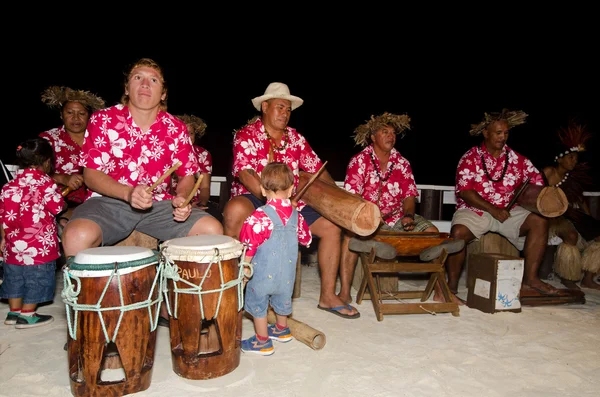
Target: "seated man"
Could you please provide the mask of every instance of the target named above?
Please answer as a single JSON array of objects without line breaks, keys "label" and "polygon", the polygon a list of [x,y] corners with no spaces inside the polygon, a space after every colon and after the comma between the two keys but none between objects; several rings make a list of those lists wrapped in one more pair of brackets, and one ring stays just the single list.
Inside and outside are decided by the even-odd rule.
[{"label": "seated man", "polygon": [[[112,245],[128,237],[134,229],[160,240],[202,234],[222,234],[223,230],[219,221],[202,210],[189,204],[182,206],[191,192],[195,183],[194,174],[200,170],[184,122],[166,112],[167,91],[162,70],[153,60],[145,58],[136,62],[129,71],[121,104],[95,112],[90,118],[80,157],[80,165],[84,167],[84,182],[94,194],[76,208],[63,233],[63,245],[66,257],[73,256],[84,249],[101,245]],[[168,193],[172,182],[167,177],[150,192],[148,187],[159,180],[165,172],[177,162],[183,163],[175,172],[179,178],[175,195]]]},{"label": "seated man", "polygon": [[[302,98],[291,95],[287,85],[278,82],[269,84],[264,94],[252,99],[252,104],[261,114],[235,133],[233,145],[233,180],[230,200],[225,206],[223,214],[225,234],[238,239],[243,223],[255,209],[265,204],[265,199],[260,189],[260,174],[267,164],[275,161],[285,163],[294,171],[294,191],[298,188],[300,170],[315,174],[324,164],[314,151],[304,136],[295,129],[288,126],[292,111],[303,104]],[[344,318],[355,319],[361,315],[355,308],[339,299],[335,292],[341,248],[341,228],[299,200],[298,208],[308,224],[313,235],[319,238],[318,251],[318,258],[321,280],[321,289],[318,308]],[[321,178],[333,184],[336,183],[326,170],[322,173]]]},{"label": "seated man", "polygon": [[[530,183],[543,186],[543,179],[540,173],[533,165],[530,160],[508,147],[506,143],[511,128],[524,123],[527,116],[523,111],[509,111],[505,109],[499,113],[486,113],[482,123],[472,125],[471,136],[483,134],[483,142],[467,151],[459,161],[456,174],[456,185],[457,207],[452,219],[451,234],[454,239],[463,239],[466,244],[490,231],[498,233],[507,238],[518,250],[523,251],[525,269],[522,283],[523,287],[533,289],[544,295],[554,295],[558,292],[555,288],[539,279],[538,270],[543,259],[548,237],[548,220],[517,205],[507,208],[519,187],[530,178]],[[448,285],[458,303],[463,304],[456,296],[459,280],[465,257],[464,249],[454,255],[450,255],[446,263],[448,274]]]},{"label": "seated man", "polygon": [[[395,147],[397,134],[402,138],[410,127],[410,118],[406,115],[396,115],[387,112],[376,117],[372,116],[370,120],[356,128],[354,138],[357,145],[361,145],[364,149],[352,157],[347,167],[344,189],[376,204],[381,212],[383,223],[380,229],[402,232],[439,232],[438,228],[429,221],[415,213],[416,201],[418,194],[410,163]],[[344,302],[351,302],[351,287],[358,256],[357,252],[369,252],[373,247],[377,256],[384,259],[395,259],[396,251],[393,246],[370,239],[360,239],[345,231],[343,236],[340,272],[341,289],[339,295]]]}]

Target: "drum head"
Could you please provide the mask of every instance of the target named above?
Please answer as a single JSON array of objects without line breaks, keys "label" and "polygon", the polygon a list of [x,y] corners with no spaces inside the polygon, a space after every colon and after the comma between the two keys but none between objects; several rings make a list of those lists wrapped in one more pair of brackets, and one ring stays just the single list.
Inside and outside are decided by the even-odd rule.
[{"label": "drum head", "polygon": [[76,254],[74,262],[80,264],[113,264],[116,262],[125,262],[144,259],[148,258],[150,262],[156,254],[148,248],[132,246],[106,246],[104,247],[96,247],[83,250]]},{"label": "drum head", "polygon": [[161,244],[161,251],[164,255],[172,260],[190,261],[201,263],[211,263],[216,254],[220,260],[227,260],[241,257],[243,249],[242,243],[231,237],[223,235],[198,235],[196,236],[190,236],[168,240]]}]

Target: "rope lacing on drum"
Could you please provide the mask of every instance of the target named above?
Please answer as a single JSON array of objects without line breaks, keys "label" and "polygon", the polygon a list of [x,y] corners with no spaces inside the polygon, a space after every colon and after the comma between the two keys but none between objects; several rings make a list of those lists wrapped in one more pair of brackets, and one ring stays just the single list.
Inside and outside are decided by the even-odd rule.
[{"label": "rope lacing on drum", "polygon": [[[202,320],[206,319],[204,311],[204,306],[202,296],[206,294],[219,293],[218,297],[216,309],[214,317],[218,317],[222,297],[224,291],[230,288],[237,287],[238,301],[238,311],[243,308],[243,267],[239,266],[238,278],[225,282],[224,277],[222,263],[223,257],[218,248],[214,248],[214,252],[208,265],[201,278],[199,285],[190,282],[180,276],[179,268],[174,262],[165,252],[166,246],[161,251],[161,255],[160,259],[164,266],[163,276],[173,280],[173,291],[175,296],[174,311],[172,311],[168,296],[168,291],[165,291],[165,300],[169,315],[178,318],[179,294],[197,294],[198,296]],[[207,290],[203,290],[203,285],[208,276],[211,272],[212,266],[218,264],[219,274],[219,288]],[[176,282],[186,284],[190,288],[182,288],[178,286]],[[245,255],[245,247],[241,256]]]},{"label": "rope lacing on drum", "polygon": [[[69,272],[76,268],[81,270],[84,265],[73,263],[73,258],[67,261],[67,265],[63,270],[63,289],[61,293],[62,299],[66,306],[66,312],[68,331],[71,338],[77,341],[77,328],[79,311],[87,311],[98,312],[103,332],[107,343],[116,341],[120,325],[125,312],[143,308],[147,308],[150,321],[150,332],[157,329],[160,304],[163,300],[161,292],[157,294],[156,299],[152,299],[158,280],[160,284],[157,290],[162,291],[165,278],[161,276],[163,265],[159,263],[156,276],[154,280],[147,299],[126,305],[124,301],[121,279],[119,269],[144,265],[157,261],[158,252],[154,251],[155,255],[144,259],[120,263],[91,265],[87,266],[86,270],[108,270],[106,266],[112,266],[112,271],[97,302],[93,304],[78,304],[78,297],[81,291],[81,278]],[[101,307],[102,303],[111,283],[116,277],[121,306],[115,307]],[[120,309],[119,317],[112,338],[109,336],[102,312]],[[157,305],[154,314],[151,309],[152,305]],[[75,312],[71,319],[71,311]],[[75,284],[71,281],[75,279]]]}]

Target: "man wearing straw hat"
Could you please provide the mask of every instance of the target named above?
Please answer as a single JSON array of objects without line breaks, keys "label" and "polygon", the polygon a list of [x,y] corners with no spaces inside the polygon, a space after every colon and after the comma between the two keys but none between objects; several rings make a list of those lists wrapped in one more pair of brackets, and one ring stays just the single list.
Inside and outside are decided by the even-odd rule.
[{"label": "man wearing straw hat", "polygon": [[[322,168],[323,163],[303,136],[294,129],[288,126],[292,111],[303,104],[303,99],[292,95],[287,85],[279,82],[269,84],[264,94],[252,99],[252,104],[261,114],[235,133],[233,153],[233,173],[234,180],[232,184],[231,198],[224,208],[224,228],[225,234],[238,239],[243,222],[257,208],[264,205],[264,197],[260,189],[260,173],[268,163],[276,161],[287,164],[293,170],[295,190],[299,185],[299,170],[314,174]],[[298,208],[309,225],[311,233],[319,238],[318,257],[321,279],[321,288],[318,308],[347,319],[356,319],[361,315],[355,308],[340,299],[335,292],[341,249],[341,228],[316,212],[313,208],[307,206],[300,200]],[[320,178],[334,184],[336,183],[325,169]]]},{"label": "man wearing straw hat", "polygon": [[[524,123],[527,116],[523,111],[510,111],[504,109],[497,113],[485,113],[483,121],[473,125],[470,132],[472,136],[483,135],[483,142],[467,151],[459,161],[456,173],[456,185],[457,207],[452,219],[451,234],[454,239],[463,239],[466,244],[490,231],[503,235],[519,250],[524,254],[524,271],[522,287],[532,289],[543,295],[558,295],[557,289],[539,279],[538,270],[543,259],[548,237],[548,219],[517,205],[511,207],[513,199],[519,187],[524,183],[530,183],[542,186],[544,183],[541,174],[529,159],[509,148],[506,144],[510,129]],[[448,272],[448,284],[458,304],[460,299],[456,297],[460,275],[465,258],[465,249],[449,256],[446,264]]]},{"label": "man wearing straw hat", "polygon": [[[80,165],[84,167],[84,181],[94,194],[75,210],[63,233],[63,245],[66,257],[72,256],[84,249],[101,245],[111,245],[126,238],[134,229],[160,240],[199,234],[222,234],[222,224],[204,211],[189,204],[195,183],[194,174],[199,171],[197,158],[193,155],[192,146],[184,121],[166,112],[167,89],[162,69],[153,59],[143,58],[133,64],[126,76],[125,91],[120,104],[94,113],[90,118],[80,158]],[[168,193],[172,182],[164,176],[174,171],[179,178],[175,195]]]}]

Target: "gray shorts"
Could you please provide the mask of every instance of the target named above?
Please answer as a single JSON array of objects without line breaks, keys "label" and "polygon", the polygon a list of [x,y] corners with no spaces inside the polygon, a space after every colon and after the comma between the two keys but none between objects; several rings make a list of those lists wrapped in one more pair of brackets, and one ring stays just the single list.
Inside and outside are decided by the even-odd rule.
[{"label": "gray shorts", "polygon": [[521,226],[525,221],[531,212],[519,206],[515,206],[510,212],[510,217],[505,221],[501,223],[485,210],[481,216],[474,212],[468,209],[459,209],[454,213],[451,225],[460,224],[466,226],[478,240],[484,234],[490,231],[500,234],[508,239],[519,251],[523,250],[525,241],[525,236],[519,236]]},{"label": "gray shorts", "polygon": [[77,219],[88,219],[99,225],[102,231],[102,245],[112,245],[128,237],[134,229],[162,241],[187,236],[192,227],[199,219],[210,215],[206,212],[194,206],[188,219],[184,223],[173,220],[173,209],[171,200],[155,201],[149,210],[138,210],[131,207],[129,203],[109,197],[92,197],[74,209],[70,221]]}]

